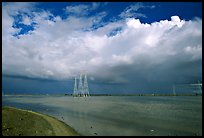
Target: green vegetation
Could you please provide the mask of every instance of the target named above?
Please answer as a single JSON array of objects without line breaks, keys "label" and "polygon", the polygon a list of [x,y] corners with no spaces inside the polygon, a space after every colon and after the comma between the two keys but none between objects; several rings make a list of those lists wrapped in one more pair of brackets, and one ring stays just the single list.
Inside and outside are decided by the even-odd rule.
[{"label": "green vegetation", "polygon": [[2,107],[2,134],[5,136],[46,136],[65,135],[79,135],[78,133],[64,123],[52,117],[37,113],[29,111],[23,110],[18,109],[10,107]]}]

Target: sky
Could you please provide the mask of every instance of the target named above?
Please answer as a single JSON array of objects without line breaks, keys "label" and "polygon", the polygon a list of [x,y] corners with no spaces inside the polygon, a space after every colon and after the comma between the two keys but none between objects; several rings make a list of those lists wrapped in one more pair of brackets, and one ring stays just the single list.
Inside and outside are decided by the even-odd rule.
[{"label": "sky", "polygon": [[2,2],[2,92],[8,94],[32,94],[46,93],[50,94],[65,93],[72,94],[74,85],[74,77],[79,75],[81,71],[86,71],[89,85],[89,90],[91,94],[104,93],[113,94],[144,93],[172,93],[172,86],[175,84],[184,84],[195,83],[202,80],[202,2]]}]

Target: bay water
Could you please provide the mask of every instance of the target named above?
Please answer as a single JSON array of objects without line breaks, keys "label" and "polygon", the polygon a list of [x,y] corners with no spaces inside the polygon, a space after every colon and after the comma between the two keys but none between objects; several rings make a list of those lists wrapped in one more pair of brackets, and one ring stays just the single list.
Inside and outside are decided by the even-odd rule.
[{"label": "bay water", "polygon": [[100,96],[82,97],[60,96],[55,96],[37,95],[33,96],[2,96],[2,106],[10,106],[33,111],[49,115],[55,117],[60,120],[72,127],[82,135],[107,135],[111,136],[114,135],[133,136],[131,135],[140,136],[177,136],[187,136],[202,135],[202,96]]}]

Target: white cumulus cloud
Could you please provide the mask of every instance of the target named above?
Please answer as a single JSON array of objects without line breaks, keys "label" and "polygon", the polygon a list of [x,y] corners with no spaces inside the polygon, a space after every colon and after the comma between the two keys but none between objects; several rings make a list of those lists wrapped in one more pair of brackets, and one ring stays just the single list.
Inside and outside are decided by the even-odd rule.
[{"label": "white cumulus cloud", "polygon": [[[96,29],[84,30],[86,28],[91,28],[94,23],[93,20],[98,18],[97,16],[87,17],[88,18],[70,16],[63,20],[59,16],[55,16],[47,11],[33,12],[33,16],[32,21],[36,23],[35,29],[27,34],[22,34],[17,37],[13,36],[14,32],[18,32],[18,29],[13,28],[14,18],[9,13],[7,6],[3,6],[2,27],[3,28],[2,35],[2,64],[3,74],[25,76],[33,78],[41,78],[61,80],[66,79],[70,79],[82,70],[86,70],[90,76],[92,78],[112,83],[126,83],[135,80],[143,74],[143,79],[149,81],[161,80],[168,79],[168,73],[173,77],[182,78],[189,75],[189,73],[195,69],[191,66],[192,61],[196,63],[202,59],[202,20],[198,19],[187,21],[182,20],[177,16],[172,16],[170,21],[163,20],[149,24],[145,23],[141,23],[139,19],[129,18],[108,23],[103,26]],[[85,10],[88,8],[85,6],[81,9],[77,7],[67,7],[68,13],[71,8],[73,12],[77,13],[81,10]],[[118,27],[122,29],[112,36],[106,35]],[[22,21],[26,24],[30,24],[29,15]],[[180,67],[177,69],[178,65],[185,63],[190,66],[184,68]],[[198,67],[197,77],[201,73]],[[47,17],[53,16],[52,20]],[[184,72],[182,77],[181,72]],[[97,7],[97,5],[92,6]]]}]

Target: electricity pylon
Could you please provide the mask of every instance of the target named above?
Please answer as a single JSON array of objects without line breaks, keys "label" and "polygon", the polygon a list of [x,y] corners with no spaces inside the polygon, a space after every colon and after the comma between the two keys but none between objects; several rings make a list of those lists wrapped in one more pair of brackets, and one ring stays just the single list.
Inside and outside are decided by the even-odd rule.
[{"label": "electricity pylon", "polygon": [[74,89],[73,96],[77,96],[78,95],[77,84],[77,78],[75,77]]},{"label": "electricity pylon", "polygon": [[[73,96],[81,97],[85,97],[90,96],[89,93],[89,89],[88,85],[87,74],[86,73],[82,73],[81,71],[79,78],[79,82],[77,86],[77,77],[75,77],[74,89]],[[83,78],[84,75],[84,80]]]},{"label": "electricity pylon", "polygon": [[82,76],[83,74],[81,72],[79,80],[78,93],[79,96],[83,96],[84,95],[83,90],[83,83]]},{"label": "electricity pylon", "polygon": [[85,74],[84,77],[84,85],[83,88],[84,86],[83,92],[84,90],[84,95],[87,96],[89,96],[88,81],[87,80],[87,74]]}]

